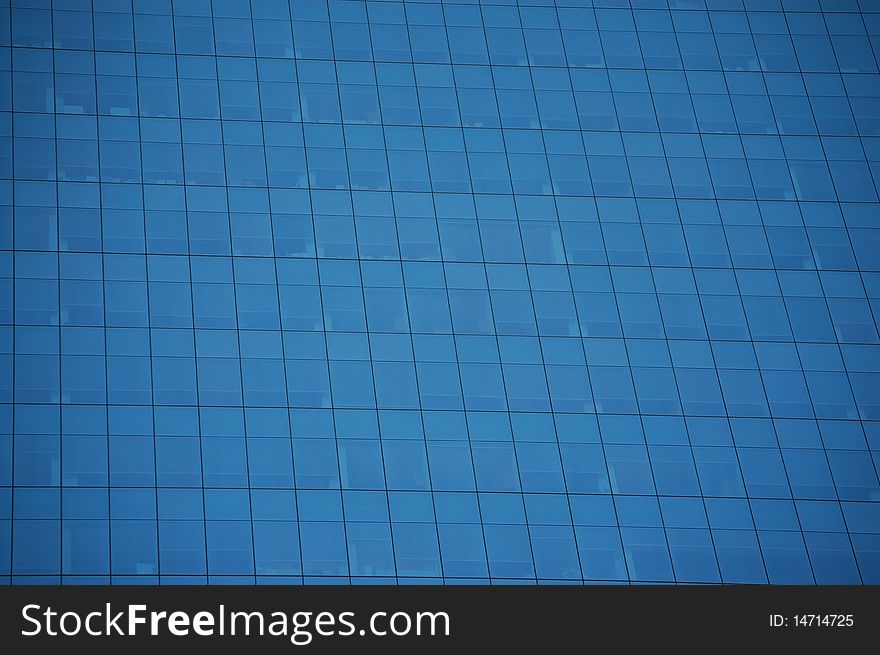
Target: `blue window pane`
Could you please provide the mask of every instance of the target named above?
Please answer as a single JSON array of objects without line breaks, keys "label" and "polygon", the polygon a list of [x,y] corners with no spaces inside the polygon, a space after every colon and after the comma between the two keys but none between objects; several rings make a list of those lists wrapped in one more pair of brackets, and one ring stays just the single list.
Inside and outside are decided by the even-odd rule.
[{"label": "blue window pane", "polygon": [[119,11],[81,3],[12,3],[0,36],[9,47],[0,92],[0,488],[0,574],[21,582],[160,583],[705,583],[856,584],[880,581],[878,529],[880,442],[880,164],[876,8],[849,1],[841,12],[771,4],[641,2],[630,11],[613,2],[427,3],[226,2],[190,8],[140,2]]}]

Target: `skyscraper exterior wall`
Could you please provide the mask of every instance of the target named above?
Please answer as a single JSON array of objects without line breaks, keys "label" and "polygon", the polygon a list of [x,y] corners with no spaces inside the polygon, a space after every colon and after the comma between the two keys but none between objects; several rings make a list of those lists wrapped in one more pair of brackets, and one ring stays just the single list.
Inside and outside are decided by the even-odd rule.
[{"label": "skyscraper exterior wall", "polygon": [[880,1],[859,0],[0,0],[0,580],[9,583],[495,583],[880,583],[880,201]]}]

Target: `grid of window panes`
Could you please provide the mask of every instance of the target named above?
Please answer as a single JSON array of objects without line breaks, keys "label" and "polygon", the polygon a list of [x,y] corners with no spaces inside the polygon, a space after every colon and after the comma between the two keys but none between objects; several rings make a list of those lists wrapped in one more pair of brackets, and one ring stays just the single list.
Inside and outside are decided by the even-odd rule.
[{"label": "grid of window panes", "polygon": [[863,0],[0,0],[0,579],[9,583],[880,583],[880,202],[880,1]]}]

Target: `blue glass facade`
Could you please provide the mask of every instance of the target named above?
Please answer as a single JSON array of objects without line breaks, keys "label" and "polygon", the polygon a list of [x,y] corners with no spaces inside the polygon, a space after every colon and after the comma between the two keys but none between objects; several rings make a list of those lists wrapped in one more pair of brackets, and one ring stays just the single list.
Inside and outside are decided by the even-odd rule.
[{"label": "blue glass facade", "polygon": [[15,583],[857,583],[880,583],[880,201],[880,3],[876,0],[251,0],[0,0],[0,580]]}]

